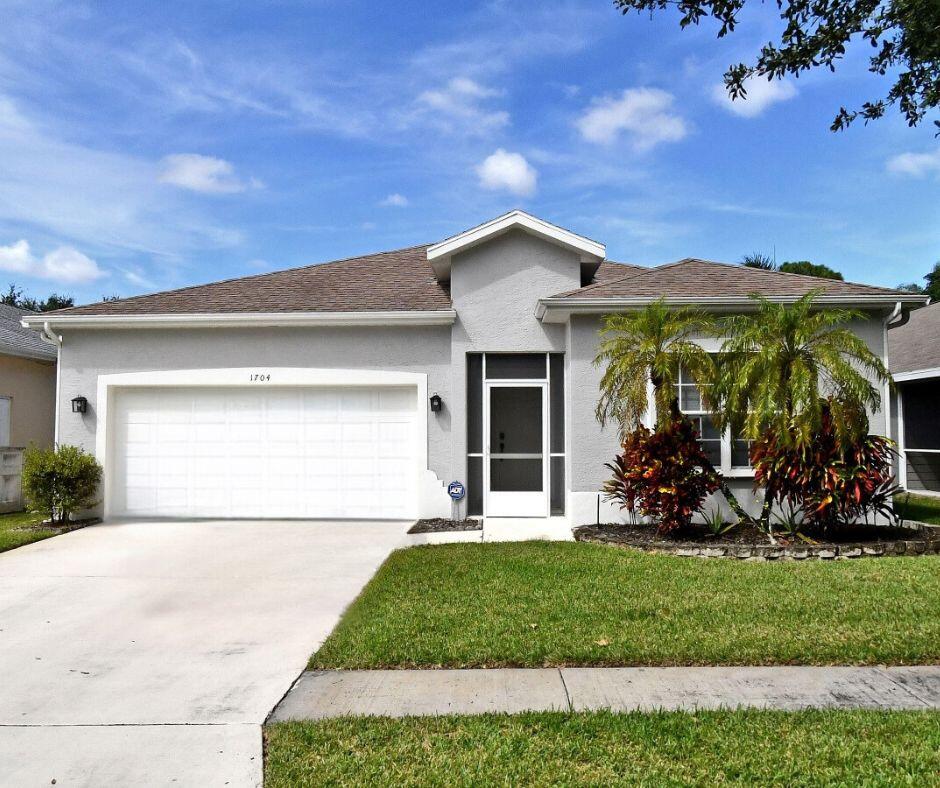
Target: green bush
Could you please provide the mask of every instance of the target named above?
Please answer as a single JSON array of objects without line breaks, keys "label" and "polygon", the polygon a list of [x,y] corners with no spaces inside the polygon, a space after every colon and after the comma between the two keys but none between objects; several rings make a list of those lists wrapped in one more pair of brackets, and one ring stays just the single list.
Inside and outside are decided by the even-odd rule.
[{"label": "green bush", "polygon": [[48,515],[53,523],[66,523],[73,512],[93,507],[97,504],[96,497],[102,474],[102,468],[93,456],[74,446],[65,445],[54,449],[41,449],[31,445],[25,452],[22,473],[23,493],[30,511]]},{"label": "green bush", "polygon": [[720,478],[697,441],[696,431],[688,418],[678,417],[666,426],[652,431],[642,425],[624,437],[621,454],[605,466],[613,472],[613,476],[604,486],[605,499],[619,503],[621,508],[632,512],[637,511],[654,521],[660,534],[687,528],[693,515],[699,511],[706,497],[720,488]]}]

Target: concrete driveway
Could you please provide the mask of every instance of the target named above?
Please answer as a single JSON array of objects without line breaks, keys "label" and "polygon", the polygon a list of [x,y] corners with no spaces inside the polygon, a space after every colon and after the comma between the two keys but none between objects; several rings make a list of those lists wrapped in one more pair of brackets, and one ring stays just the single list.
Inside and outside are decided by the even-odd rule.
[{"label": "concrete driveway", "polygon": [[131,785],[259,786],[261,779],[261,723],[303,669],[307,660],[388,554],[406,541],[404,523],[231,521],[225,522],[140,522],[97,525],[0,555],[0,786]]}]

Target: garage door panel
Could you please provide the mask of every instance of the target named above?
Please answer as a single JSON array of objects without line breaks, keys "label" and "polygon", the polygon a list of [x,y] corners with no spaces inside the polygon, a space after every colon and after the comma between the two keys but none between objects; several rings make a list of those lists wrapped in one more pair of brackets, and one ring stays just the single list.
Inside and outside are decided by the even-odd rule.
[{"label": "garage door panel", "polygon": [[113,474],[110,478],[113,513],[139,516],[348,518],[353,517],[410,517],[416,515],[414,423],[417,401],[414,387],[348,389],[322,388],[250,390],[230,389],[129,390],[118,392],[114,412]]}]

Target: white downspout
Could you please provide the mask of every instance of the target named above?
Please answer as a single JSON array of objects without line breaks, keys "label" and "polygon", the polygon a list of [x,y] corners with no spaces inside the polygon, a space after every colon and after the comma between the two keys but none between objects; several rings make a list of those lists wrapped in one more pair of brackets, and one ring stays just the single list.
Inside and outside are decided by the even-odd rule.
[{"label": "white downspout", "polygon": [[[899,419],[897,447],[898,445],[898,479],[906,489],[906,458],[904,454],[903,423],[901,419],[902,408],[901,399],[901,392],[897,390]],[[883,361],[885,368],[889,370],[888,343],[888,333],[889,325],[895,322],[902,314],[902,304],[899,300],[892,311],[883,322]],[[888,440],[892,439],[891,420],[891,407],[890,398],[891,392],[890,383],[885,383],[883,396],[885,421],[885,433]]]},{"label": "white downspout", "polygon": [[[888,344],[888,331],[889,325],[895,322],[902,313],[902,303],[898,301],[893,309],[883,322],[883,363],[886,369],[889,369]],[[892,440],[890,397],[891,392],[889,383],[884,383],[884,389],[883,396],[885,420],[885,436]]]},{"label": "white downspout", "polygon": [[45,341],[55,345],[57,350],[56,373],[55,404],[54,445],[58,449],[59,441],[60,389],[61,373],[61,350],[63,342],[62,336],[52,332],[49,321],[45,321],[42,327],[41,336]]}]

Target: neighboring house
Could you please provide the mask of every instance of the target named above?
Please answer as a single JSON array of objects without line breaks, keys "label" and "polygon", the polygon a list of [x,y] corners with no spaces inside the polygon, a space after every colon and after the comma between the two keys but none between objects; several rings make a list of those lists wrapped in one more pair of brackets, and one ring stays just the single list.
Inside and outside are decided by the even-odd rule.
[{"label": "neighboring house", "polygon": [[[70,309],[25,320],[61,340],[59,439],[95,452],[105,468],[104,516],[179,517],[415,518],[451,515],[447,484],[458,479],[468,490],[459,512],[473,516],[539,518],[560,528],[621,516],[597,492],[608,474],[604,466],[619,448],[615,429],[602,430],[594,416],[601,371],[593,366],[602,314],[634,308],[664,296],[674,304],[699,304],[720,312],[751,308],[750,292],[785,301],[822,287],[821,303],[855,306],[867,314],[853,329],[883,358],[887,323],[907,305],[924,303],[922,297],[881,288],[690,259],[651,269],[606,261],[604,245],[515,210],[439,243]],[[704,425],[703,442],[741,491],[751,490],[751,474],[739,444],[711,429],[707,415],[695,410]],[[872,431],[887,433],[886,412],[871,413]],[[694,384],[683,380],[685,403],[695,404]],[[70,400],[87,398],[86,413],[73,413]]]},{"label": "neighboring house", "polygon": [[898,386],[895,396],[898,449],[900,454],[899,482],[906,490],[940,494],[940,304],[933,305],[911,312],[907,322],[892,328],[889,333],[889,365]]},{"label": "neighboring house", "polygon": [[0,512],[21,507],[20,474],[23,449],[32,443],[41,446],[51,446],[54,438],[56,370],[56,348],[44,341],[36,332],[22,326],[20,321],[25,316],[33,313],[0,303]]}]

